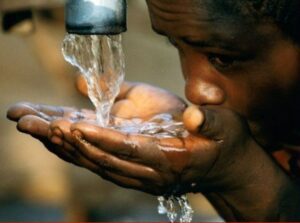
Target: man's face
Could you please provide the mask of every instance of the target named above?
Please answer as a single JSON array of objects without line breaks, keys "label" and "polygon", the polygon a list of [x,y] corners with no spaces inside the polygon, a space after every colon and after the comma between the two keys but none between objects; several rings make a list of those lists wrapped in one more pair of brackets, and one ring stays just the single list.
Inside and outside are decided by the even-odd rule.
[{"label": "man's face", "polygon": [[295,123],[294,116],[299,107],[299,92],[300,56],[298,47],[286,38],[276,26],[266,22],[255,23],[242,17],[221,14],[208,10],[205,5],[193,0],[147,0],[149,10],[153,28],[157,32],[168,37],[179,51],[185,82],[186,96],[189,101],[197,105],[215,105],[225,107],[233,110],[246,118],[256,139],[268,144],[275,138],[281,140],[277,137],[285,138],[282,134],[288,132]]}]

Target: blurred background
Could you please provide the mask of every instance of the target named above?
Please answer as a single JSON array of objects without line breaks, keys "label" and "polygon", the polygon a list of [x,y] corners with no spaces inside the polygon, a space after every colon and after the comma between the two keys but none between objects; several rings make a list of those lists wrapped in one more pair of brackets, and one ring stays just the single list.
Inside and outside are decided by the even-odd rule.
[{"label": "blurred background", "polygon": [[[67,164],[48,152],[39,142],[17,131],[14,123],[6,120],[6,111],[10,105],[20,101],[29,101],[37,103],[81,107],[92,107],[90,102],[76,91],[75,83],[76,79],[76,70],[65,62],[61,54],[61,43],[65,34],[63,0],[50,0],[47,7],[36,4],[31,12],[26,9],[28,5],[16,14],[14,7],[20,9],[18,5],[31,2],[19,0],[0,0],[0,11],[2,27],[0,34],[0,126],[0,221],[166,221],[167,217],[157,215],[157,198],[140,192],[120,188],[83,169]],[[123,45],[126,57],[126,80],[145,82],[162,87],[184,97],[183,89],[184,85],[176,50],[168,43],[166,39],[157,35],[152,31],[145,2],[140,0],[128,0],[128,31],[123,34]],[[200,194],[188,195],[195,211],[194,221],[221,221],[208,203]],[[7,9],[7,4],[14,6]]]}]

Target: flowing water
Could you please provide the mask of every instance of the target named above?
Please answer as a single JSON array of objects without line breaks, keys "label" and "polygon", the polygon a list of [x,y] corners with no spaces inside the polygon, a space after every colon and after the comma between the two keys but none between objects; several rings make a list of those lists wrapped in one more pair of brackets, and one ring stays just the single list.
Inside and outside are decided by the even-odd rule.
[{"label": "flowing water", "polygon": [[[110,111],[115,99],[120,91],[120,86],[124,79],[125,71],[125,62],[122,45],[122,39],[121,35],[102,36],[94,35],[83,35],[67,34],[63,43],[63,55],[68,62],[77,67],[84,76],[87,82],[88,88],[88,93],[89,97],[96,109],[97,123],[103,127],[111,127],[124,132],[144,134],[159,137],[184,137],[187,133],[183,126],[183,123],[174,121],[171,114],[161,114],[154,117],[146,122],[138,118],[129,120],[125,120],[117,117],[110,117]],[[175,222],[178,218],[180,222],[192,222],[193,211],[185,194],[180,197],[173,196],[167,197],[158,197],[158,210],[159,214],[166,214],[171,222]]]},{"label": "flowing water", "polygon": [[103,127],[107,126],[109,122],[109,114],[113,103],[120,90],[120,86],[124,79],[125,71],[125,64],[123,50],[121,43],[121,35],[104,36],[92,35],[78,35],[70,34],[65,37],[63,44],[63,55],[68,62],[77,67],[84,76],[88,85],[88,94],[90,99],[96,108],[97,120],[98,124]]}]

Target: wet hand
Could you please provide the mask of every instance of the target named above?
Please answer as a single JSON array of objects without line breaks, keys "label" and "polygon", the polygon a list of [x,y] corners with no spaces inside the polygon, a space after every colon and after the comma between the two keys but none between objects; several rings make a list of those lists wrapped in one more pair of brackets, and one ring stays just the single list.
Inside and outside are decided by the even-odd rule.
[{"label": "wet hand", "polygon": [[[102,128],[93,123],[83,121],[72,123],[60,119],[51,123],[51,137],[57,136],[63,140],[62,144],[72,145],[73,151],[69,151],[69,155],[77,164],[94,172],[102,177],[123,187],[137,189],[154,195],[179,194],[190,192],[200,192],[217,189],[225,189],[238,187],[244,183],[245,167],[249,167],[251,163],[245,161],[249,151],[255,147],[259,147],[250,136],[246,123],[236,114],[228,110],[215,107],[204,107],[200,108],[192,107],[185,111],[184,119],[187,129],[192,133],[185,138],[158,138],[151,136],[123,133],[112,129]],[[60,130],[59,136],[54,130]],[[241,180],[236,182],[237,177]]]},{"label": "wet hand", "polygon": [[[7,117],[11,120],[17,122],[17,129],[22,132],[28,134],[37,139],[43,143],[47,149],[54,153],[65,161],[75,163],[71,158],[72,158],[67,151],[69,151],[73,146],[67,143],[61,144],[61,137],[59,130],[54,130],[55,134],[60,136],[60,137],[54,137],[49,140],[50,122],[56,120],[60,120],[64,119],[66,124],[67,123],[70,125],[74,122],[84,119],[85,120],[95,121],[96,117],[94,112],[90,110],[82,109],[80,110],[75,108],[58,106],[54,106],[35,104],[30,103],[26,102],[22,102],[14,105],[10,107],[7,113]],[[66,137],[69,128],[66,128],[64,132]],[[56,143],[52,143],[52,141]]]}]

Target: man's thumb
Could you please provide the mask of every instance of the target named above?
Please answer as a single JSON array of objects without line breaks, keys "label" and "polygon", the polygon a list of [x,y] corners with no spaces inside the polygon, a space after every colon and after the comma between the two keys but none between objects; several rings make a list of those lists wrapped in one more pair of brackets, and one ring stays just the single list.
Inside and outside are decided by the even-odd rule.
[{"label": "man's thumb", "polygon": [[187,130],[192,133],[198,133],[199,127],[203,124],[205,117],[203,112],[199,110],[200,109],[196,106],[192,105],[193,106],[190,106],[184,111],[183,118],[184,125]]},{"label": "man's thumb", "polygon": [[190,106],[185,111],[183,115],[183,121],[186,129],[190,132],[194,134],[198,134],[211,138],[217,137],[218,135],[222,130],[222,123],[219,119],[216,113],[213,109],[209,109],[204,107]]}]

